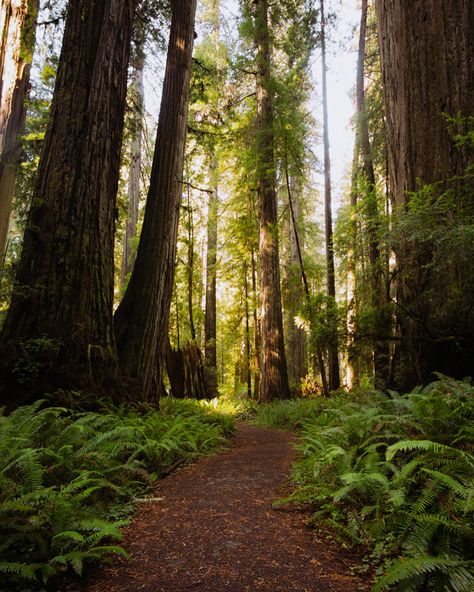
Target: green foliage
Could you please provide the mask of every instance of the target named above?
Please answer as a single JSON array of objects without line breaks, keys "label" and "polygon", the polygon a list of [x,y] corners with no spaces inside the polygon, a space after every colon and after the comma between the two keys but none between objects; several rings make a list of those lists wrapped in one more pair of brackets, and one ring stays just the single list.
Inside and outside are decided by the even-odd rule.
[{"label": "green foliage", "polygon": [[299,449],[303,456],[293,472],[298,486],[289,500],[312,503],[314,510],[314,523],[336,535],[372,549],[371,560],[378,564],[380,577],[374,590],[468,591],[474,589],[474,529],[474,429],[474,387],[469,383],[441,377],[437,382],[404,396],[392,391],[389,397],[375,391],[341,396],[330,400],[304,401],[274,404],[259,411],[258,423],[280,427],[300,427],[302,440]]},{"label": "green foliage", "polygon": [[109,553],[126,554],[122,548],[110,543],[122,539],[120,527],[127,523],[122,519],[131,509],[133,500],[160,477],[179,464],[215,450],[232,430],[236,408],[229,403],[163,400],[160,411],[151,408],[142,414],[125,408],[117,408],[101,413],[73,413],[62,408],[42,408],[42,401],[20,408],[8,416],[0,417],[0,588],[11,590],[35,590],[48,583],[53,584],[58,576],[70,570],[81,575],[84,562],[99,559]]}]

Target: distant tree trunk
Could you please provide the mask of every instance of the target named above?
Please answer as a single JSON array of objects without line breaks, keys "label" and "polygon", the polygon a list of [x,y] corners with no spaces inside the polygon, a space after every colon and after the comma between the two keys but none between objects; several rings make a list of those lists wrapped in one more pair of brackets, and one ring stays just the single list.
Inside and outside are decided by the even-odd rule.
[{"label": "distant tree trunk", "polygon": [[[307,304],[309,310],[311,306],[311,294],[303,263],[302,252],[296,221],[295,211],[293,206],[293,202],[289,176],[288,175],[288,171],[286,168],[286,179],[288,198],[292,222],[293,223],[295,244],[300,270],[301,277]],[[321,375],[322,387],[323,396],[328,396],[329,390],[322,352],[320,347],[316,345],[315,357],[314,362]]]},{"label": "distant tree trunk", "polygon": [[135,257],[132,249],[133,241],[136,237],[139,211],[140,187],[143,124],[144,102],[144,84],[143,80],[144,70],[144,40],[140,31],[136,44],[133,68],[133,80],[131,93],[133,114],[133,126],[132,131],[133,135],[131,148],[128,185],[128,211],[125,231],[121,273],[121,291],[125,289],[126,282],[132,271]]},{"label": "distant tree trunk", "polygon": [[211,157],[210,168],[210,180],[212,191],[208,196],[207,244],[206,267],[206,290],[205,313],[205,361],[206,379],[209,396],[214,397],[217,395],[217,372],[216,331],[217,315],[216,282],[217,250],[217,239],[218,187],[217,164],[214,153]]},{"label": "distant tree trunk", "polygon": [[18,137],[24,127],[26,112],[25,99],[28,91],[32,56],[35,42],[36,20],[39,7],[39,0],[0,0],[0,7],[0,173],[0,270],[3,266],[6,247],[12,200],[14,191],[16,167],[21,153],[21,146]]},{"label": "distant tree trunk", "polygon": [[[379,29],[379,39],[387,119],[390,183],[395,209],[403,210],[410,199],[410,194],[426,184],[433,184],[435,194],[453,187],[455,198],[454,206],[472,216],[474,202],[471,179],[471,191],[460,190],[457,179],[464,175],[474,160],[472,147],[456,148],[444,114],[472,116],[474,109],[474,2],[465,0],[425,0],[421,2],[401,2],[397,0],[376,0]],[[473,262],[461,268],[454,262],[445,278],[431,271],[432,258],[430,245],[412,241],[399,246],[397,254],[398,263],[397,284],[398,321],[401,339],[395,355],[395,385],[404,390],[417,383],[430,381],[435,370],[459,377],[471,374],[474,346],[472,283]],[[453,311],[449,309],[449,298],[442,297],[450,285],[456,285],[458,303]]]},{"label": "distant tree trunk", "polygon": [[[325,184],[325,220],[326,242],[327,282],[327,294],[336,304],[334,249],[332,222],[332,208],[330,163],[328,112],[327,85],[326,46],[325,28],[326,24],[324,5],[324,0],[320,0],[321,20],[321,42],[322,64],[322,84],[323,106],[324,132],[324,162]],[[337,330],[335,326],[336,322],[332,313],[329,313],[328,321],[332,325],[331,336],[331,342],[328,349],[329,377],[329,386],[330,390],[335,390],[339,388],[340,384],[340,374],[338,354],[338,347]]]},{"label": "distant tree trunk", "polygon": [[194,292],[194,230],[193,211],[191,205],[190,192],[190,188],[188,184],[187,191],[187,217],[188,215],[187,227],[188,234],[187,241],[187,259],[186,268],[188,304],[188,314],[191,338],[192,342],[196,342],[196,332],[194,320],[193,304]]},{"label": "distant tree trunk", "polygon": [[244,295],[245,301],[244,305],[245,309],[245,367],[246,373],[247,397],[250,399],[252,395],[251,372],[251,353],[250,330],[249,305],[249,297],[248,274],[248,266],[247,261],[244,261]]},{"label": "distant tree trunk", "polygon": [[258,400],[260,385],[261,365],[261,341],[260,320],[258,316],[258,311],[257,304],[258,300],[257,287],[257,265],[255,259],[255,252],[253,248],[251,248],[251,276],[252,286],[253,308],[253,327],[254,349],[254,361],[253,365],[254,371],[254,398]]},{"label": "distant tree trunk", "polygon": [[188,343],[181,349],[173,349],[168,342],[165,347],[165,353],[166,365],[171,387],[171,394],[177,398],[193,398],[200,399],[208,397],[206,390],[203,361],[201,351],[196,343]]},{"label": "distant tree trunk", "polygon": [[357,313],[356,274],[357,232],[357,224],[356,211],[358,199],[359,154],[359,144],[356,132],[353,157],[350,202],[350,227],[349,244],[347,252],[347,320],[346,324],[348,339],[348,354],[346,376],[346,385],[349,390],[357,386],[359,378],[358,357],[356,353],[355,342],[357,331],[356,321]]},{"label": "distant tree trunk", "polygon": [[31,389],[64,388],[103,384],[115,379],[117,358],[112,324],[114,224],[126,90],[127,69],[134,1],[110,0],[94,4],[87,0],[76,0],[69,3],[63,42],[48,128],[40,161],[34,196],[25,232],[24,245],[11,304],[3,330],[3,344],[8,350],[4,358],[5,368],[11,379],[16,355],[29,343],[42,351],[37,366],[40,376],[35,377],[25,398],[35,396]]},{"label": "distant tree trunk", "polygon": [[299,225],[301,219],[300,210],[300,201],[299,180],[297,175],[290,180],[287,162],[285,166],[288,186],[291,190],[291,195],[287,196],[292,200],[294,220],[289,207],[288,225],[289,243],[288,272],[286,276],[286,290],[287,300],[285,304],[286,330],[287,337],[286,342],[289,380],[292,387],[299,391],[301,383],[307,373],[307,343],[305,330],[298,326],[295,319],[302,306],[305,297],[300,272],[298,249],[297,241],[303,251],[303,240]]},{"label": "distant tree trunk", "polygon": [[257,50],[256,62],[257,66],[257,131],[256,136],[258,160],[257,165],[260,237],[260,277],[262,360],[259,402],[268,402],[276,398],[286,398],[290,396],[284,345],[280,281],[278,235],[277,203],[275,187],[273,113],[271,93],[270,50],[268,23],[268,0],[255,0],[255,31]]},{"label": "distant tree trunk", "polygon": [[363,162],[363,170],[367,185],[366,203],[369,243],[369,250],[371,293],[371,301],[373,313],[376,317],[374,324],[375,334],[373,345],[373,369],[374,383],[377,388],[384,388],[389,378],[390,370],[390,354],[388,342],[383,340],[384,335],[390,335],[390,313],[388,308],[387,293],[384,278],[384,263],[379,244],[380,215],[378,209],[375,172],[370,142],[365,100],[365,79],[364,72],[368,0],[362,0],[361,13],[356,91],[357,105],[357,135]]},{"label": "distant tree trunk", "polygon": [[154,402],[159,398],[162,381],[167,331],[174,277],[182,177],[184,164],[184,153],[195,18],[196,0],[173,0],[171,28],[155,152],[143,226],[135,265],[125,295],[115,315],[116,338],[123,375],[137,382],[137,398]]}]

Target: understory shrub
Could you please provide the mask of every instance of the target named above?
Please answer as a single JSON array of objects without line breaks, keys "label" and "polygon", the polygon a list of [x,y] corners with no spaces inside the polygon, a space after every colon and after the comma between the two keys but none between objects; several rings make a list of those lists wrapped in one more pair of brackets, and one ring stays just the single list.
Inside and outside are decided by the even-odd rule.
[{"label": "understory shrub", "polygon": [[387,590],[437,592],[473,592],[474,584],[474,387],[469,383],[441,377],[438,381],[405,395],[390,391],[389,396],[373,391],[315,401],[313,409],[305,402],[277,403],[262,412],[260,421],[274,420],[278,427],[289,425],[300,426],[301,442],[299,446],[301,457],[294,470],[296,489],[288,500],[310,503],[314,512],[314,525],[352,542],[365,545],[371,552],[370,560],[379,567],[374,591]]},{"label": "understory shrub", "polygon": [[159,411],[151,408],[142,414],[122,407],[99,413],[73,413],[63,408],[43,407],[42,401],[18,409],[8,416],[0,415],[0,590],[36,590],[54,587],[57,576],[71,570],[81,575],[84,561],[98,559],[110,552],[125,554],[125,550],[112,542],[121,540],[120,527],[127,523],[123,519],[140,496],[156,480],[178,464],[211,452],[221,445],[233,428],[233,409],[218,402],[163,400]]}]

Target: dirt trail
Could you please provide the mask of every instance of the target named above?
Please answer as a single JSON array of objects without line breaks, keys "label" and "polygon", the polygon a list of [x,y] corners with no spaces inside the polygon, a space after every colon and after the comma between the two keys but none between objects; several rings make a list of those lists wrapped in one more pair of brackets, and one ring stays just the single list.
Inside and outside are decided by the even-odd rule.
[{"label": "dirt trail", "polygon": [[287,433],[240,424],[229,449],[201,460],[163,480],[154,495],[161,499],[142,505],[131,525],[126,529],[124,545],[132,558],[128,560],[113,560],[83,584],[81,590],[89,592],[189,592],[354,592],[371,589],[368,581],[350,574],[350,568],[357,563],[358,558],[332,544],[315,539],[314,532],[304,524],[307,517],[304,513],[272,509],[272,501],[281,497],[295,454],[292,444],[293,437]]}]

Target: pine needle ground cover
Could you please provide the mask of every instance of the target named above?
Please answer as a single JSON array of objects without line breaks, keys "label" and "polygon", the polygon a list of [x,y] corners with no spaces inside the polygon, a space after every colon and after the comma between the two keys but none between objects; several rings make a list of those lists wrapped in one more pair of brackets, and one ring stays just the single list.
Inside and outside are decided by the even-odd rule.
[{"label": "pine needle ground cover", "polygon": [[120,408],[101,413],[74,413],[62,408],[43,408],[42,402],[20,408],[10,415],[0,417],[0,590],[15,591],[57,589],[57,577],[72,571],[81,575],[84,562],[98,559],[109,553],[126,554],[117,543],[122,539],[121,529],[134,506],[154,482],[177,465],[213,451],[222,445],[233,429],[236,408],[229,403],[185,401],[162,399],[160,410],[152,409],[142,413]]},{"label": "pine needle ground cover", "polygon": [[469,592],[474,589],[474,387],[468,383],[442,377],[439,381],[405,395],[392,392],[388,396],[374,391],[311,401],[279,402],[263,408],[254,420],[259,424],[299,430],[301,459],[294,469],[295,490],[288,500],[309,503],[313,509],[313,522],[316,527],[355,544],[362,544],[369,550],[367,561],[377,567],[378,578],[373,590]]}]

